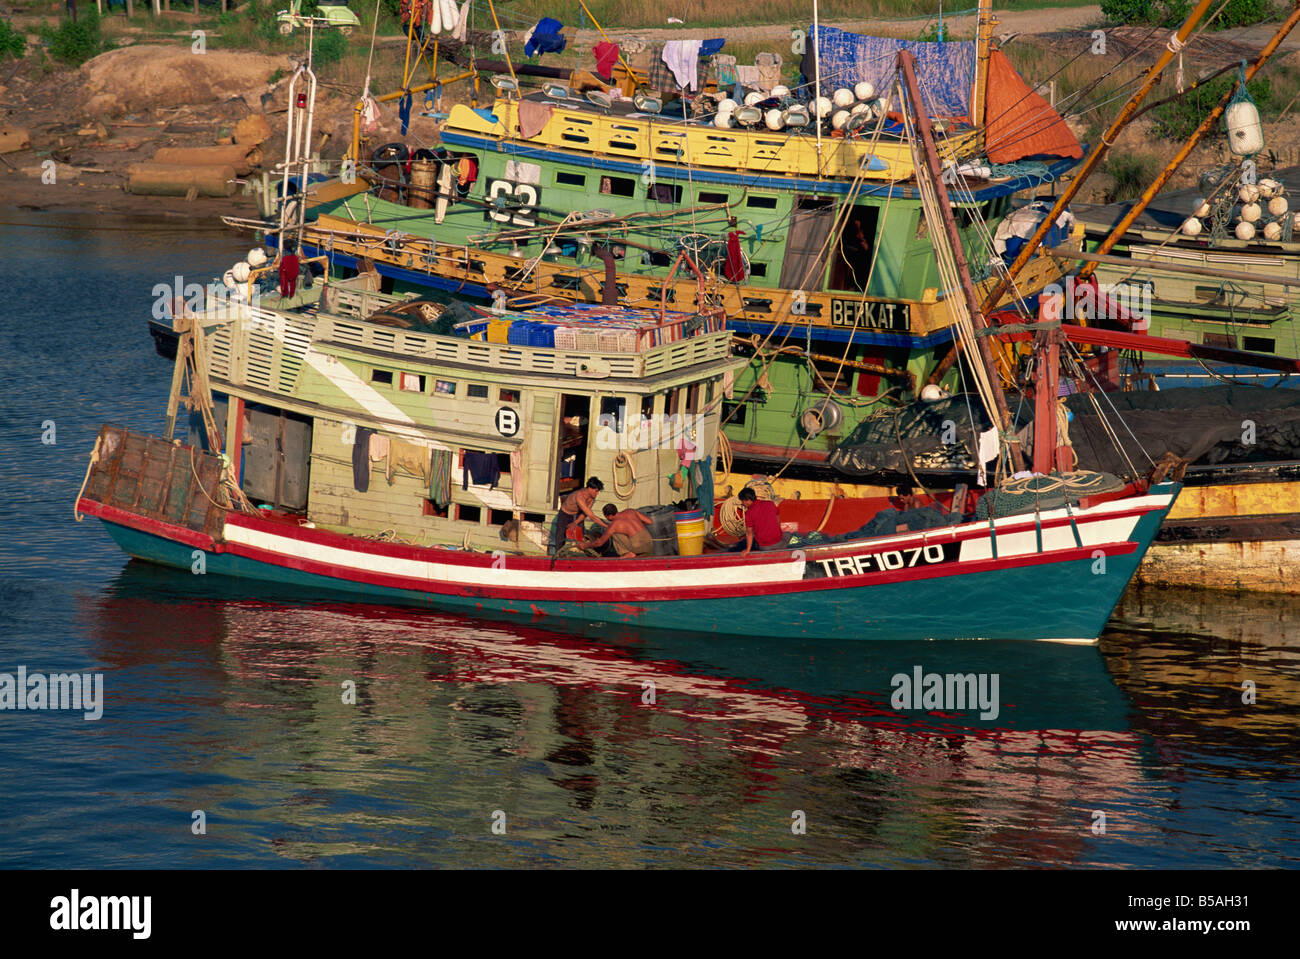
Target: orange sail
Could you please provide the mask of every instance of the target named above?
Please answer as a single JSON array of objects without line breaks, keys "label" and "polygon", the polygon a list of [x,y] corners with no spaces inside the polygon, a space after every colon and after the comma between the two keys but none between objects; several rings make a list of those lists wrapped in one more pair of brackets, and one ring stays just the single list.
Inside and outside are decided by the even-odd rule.
[{"label": "orange sail", "polygon": [[986,126],[986,151],[989,159],[999,164],[1041,155],[1081,158],[1083,154],[1081,146],[1064,121],[1050,104],[1031,89],[1019,75],[1004,53],[995,49],[990,56],[987,87]]}]

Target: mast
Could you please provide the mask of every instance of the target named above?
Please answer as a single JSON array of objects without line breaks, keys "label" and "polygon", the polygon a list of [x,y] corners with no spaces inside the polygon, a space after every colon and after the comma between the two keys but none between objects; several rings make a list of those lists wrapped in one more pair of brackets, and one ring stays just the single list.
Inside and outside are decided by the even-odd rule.
[{"label": "mast", "polygon": [[[934,141],[929,117],[924,107],[914,69],[914,57],[909,51],[899,51],[898,60],[905,82],[917,130],[923,145],[926,170],[934,187],[944,228],[960,278],[962,290],[974,325],[978,331],[988,330],[989,326],[972,283],[959,231],[952,213],[951,204]],[[1009,427],[1011,418],[987,336],[978,336],[977,340],[979,354],[992,388],[993,399],[999,421],[996,425],[1000,433]],[[1017,445],[1009,444],[1009,450],[1016,473],[1024,469],[1023,456]]]},{"label": "mast", "polygon": [[[1104,256],[1118,243],[1142,212],[1187,158],[1197,144],[1215,125],[1226,109],[1236,88],[1229,89],[1222,99],[1198,127],[1152,183],[1117,224],[1093,253]],[[1296,1],[1290,15],[1263,49],[1245,73],[1246,82],[1251,80],[1300,20],[1300,0]],[[1078,274],[1080,279],[1086,279],[1095,271],[1097,260],[1085,264]]]},{"label": "mast", "polygon": [[1188,37],[1213,0],[1198,0],[1197,4],[1177,32],[1173,34],[1158,60],[1148,71],[1142,82],[1088,156],[1075,176],[1030,238],[1026,242],[1005,275],[1000,277],[984,301],[984,307],[990,309],[998,303],[1018,274],[1037,250],[1049,231],[1091,173],[1098,166],[1118,134],[1127,123],[1158,80],[1164,70],[1186,43]]},{"label": "mast", "polygon": [[977,19],[976,76],[972,92],[970,117],[971,125],[979,131],[980,143],[984,142],[984,130],[986,118],[987,88],[993,30],[998,22],[992,13],[992,0],[979,0]]}]

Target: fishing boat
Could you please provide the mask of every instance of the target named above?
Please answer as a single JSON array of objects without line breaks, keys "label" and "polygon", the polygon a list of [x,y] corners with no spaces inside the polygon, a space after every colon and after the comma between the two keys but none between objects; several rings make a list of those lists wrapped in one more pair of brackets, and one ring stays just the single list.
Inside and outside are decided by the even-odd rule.
[{"label": "fishing boat", "polygon": [[[368,143],[361,137],[369,93],[358,104],[351,155],[357,175],[329,180],[292,197],[295,238],[306,253],[325,255],[337,271],[372,262],[394,289],[429,288],[485,300],[498,293],[654,307],[662,298],[685,310],[698,295],[693,279],[668,275],[678,253],[687,249],[709,276],[704,297],[727,312],[731,330],[750,359],[723,414],[738,476],[754,468],[810,481],[833,479],[825,456],[865,414],[918,392],[952,344],[950,294],[940,281],[915,175],[915,152],[901,122],[893,59],[898,49],[912,50],[934,103],[939,150],[954,178],[952,196],[977,289],[988,292],[1002,263],[984,253],[1019,193],[1048,186],[1073,168],[1083,151],[1056,111],[1025,83],[993,42],[994,18],[984,0],[975,42],[911,42],[861,36],[814,23],[803,85],[789,91],[770,76],[728,113],[730,82],[694,92],[663,80],[658,52],[620,58],[603,84],[586,71],[471,59],[463,77],[474,81],[472,100],[440,111],[448,80],[416,81],[415,64],[438,63],[437,39],[407,48],[407,79],[399,93],[374,99],[391,104],[423,93],[440,123],[439,143]],[[308,69],[291,89],[291,123],[285,167],[295,165],[294,145],[311,126],[315,82]],[[1061,276],[1061,265],[1044,259],[1027,267],[997,302],[1009,306]],[[227,220],[266,233],[274,245],[283,223]],[[1078,238],[1064,218],[1053,243],[1078,249]],[[486,65],[494,69],[492,97],[478,101],[479,79]],[[532,90],[521,86],[534,69],[552,73]],[[959,373],[946,366],[941,385],[956,389]]]},{"label": "fishing boat", "polygon": [[[467,321],[426,331],[409,303],[354,320],[315,307],[267,310],[249,296],[232,308],[177,315],[179,341],[165,429],[156,437],[106,425],[100,432],[77,503],[78,514],[97,516],[128,555],[200,574],[315,587],[370,601],[427,606],[553,624],[599,622],[737,636],[853,640],[980,638],[1094,640],[1126,586],[1179,491],[1175,482],[1074,486],[1064,477],[1053,500],[1031,496],[1008,509],[1004,489],[931,503],[924,521],[884,500],[784,501],[777,509],[787,538],[770,551],[726,551],[722,507],[715,508],[708,460],[717,450],[724,379],[737,366],[721,314],[630,311],[601,316],[593,349],[549,341],[535,327],[556,314],[476,314]],[[674,517],[663,554],[618,559],[575,554],[546,535],[565,494],[586,474],[609,476],[616,505]],[[491,322],[509,323],[505,343],[469,338]],[[573,307],[569,319],[579,331],[608,307]],[[706,462],[688,489],[672,482],[696,455]],[[632,418],[670,424],[666,432],[623,429]],[[715,531],[716,546],[705,546],[689,529],[698,522]],[[685,488],[694,501],[674,501]]]}]

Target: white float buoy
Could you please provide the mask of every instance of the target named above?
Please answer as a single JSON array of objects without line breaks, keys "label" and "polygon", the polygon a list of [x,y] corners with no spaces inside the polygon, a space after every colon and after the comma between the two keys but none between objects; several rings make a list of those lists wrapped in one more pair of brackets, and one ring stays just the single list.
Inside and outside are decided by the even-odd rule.
[{"label": "white float buoy", "polygon": [[1243,221],[1236,226],[1235,233],[1237,238],[1243,240],[1249,240],[1254,238],[1255,234],[1255,227],[1253,223],[1247,221]]},{"label": "white float buoy", "polygon": [[1275,217],[1280,217],[1287,213],[1289,208],[1289,203],[1285,197],[1276,196],[1268,201],[1268,210],[1270,214]]},{"label": "white float buoy", "polygon": [[869,100],[873,95],[875,91],[871,83],[863,81],[856,84],[854,88],[854,94],[857,99],[861,101]]},{"label": "white float buoy", "polygon": [[780,130],[783,124],[782,117],[782,111],[774,108],[767,111],[765,118],[766,126],[773,131]]},{"label": "white float buoy", "polygon": [[1201,220],[1194,216],[1186,219],[1182,225],[1181,230],[1184,235],[1189,236],[1198,236],[1203,230]]},{"label": "white float buoy", "polygon": [[747,94],[744,100],[744,106],[752,106],[767,98],[761,93],[756,91]]},{"label": "white float buoy", "polygon": [[713,123],[717,128],[728,129],[733,125],[734,111],[720,111],[714,117]]},{"label": "white float buoy", "polygon": [[237,282],[242,283],[247,282],[251,274],[251,267],[246,261],[241,261],[233,265],[231,272]]},{"label": "white float buoy", "polygon": [[865,113],[866,114],[871,115],[871,108],[869,104],[861,102],[859,102],[850,109],[850,114],[853,116],[857,116]]},{"label": "white float buoy", "polygon": [[1280,224],[1276,222],[1268,222],[1264,228],[1264,237],[1269,240],[1274,241],[1280,239],[1282,232],[1282,228]]},{"label": "white float buoy", "polygon": [[1228,132],[1229,149],[1236,156],[1250,156],[1262,151],[1264,144],[1262,126],[1258,110],[1248,99],[1230,105],[1225,112],[1225,122]]},{"label": "white float buoy", "polygon": [[830,115],[832,111],[833,104],[831,99],[825,96],[815,97],[814,104],[814,111],[817,118],[822,119]]},{"label": "white float buoy", "polygon": [[1259,198],[1260,194],[1259,188],[1253,184],[1244,184],[1239,188],[1238,195],[1238,199],[1244,204],[1254,203]]},{"label": "white float buoy", "polygon": [[834,91],[833,98],[834,105],[838,108],[846,109],[852,105],[855,101],[855,97],[853,91],[846,88],[841,88]]},{"label": "white float buoy", "polygon": [[226,287],[233,290],[237,287],[238,283],[235,278],[232,271],[227,270],[222,279]]},{"label": "white float buoy", "polygon": [[1261,198],[1270,198],[1279,195],[1281,188],[1281,184],[1275,180],[1270,178],[1266,178],[1258,182],[1258,187]]},{"label": "white float buoy", "polygon": [[266,264],[267,260],[267,256],[265,252],[261,247],[251,249],[246,258],[249,265],[255,269]]},{"label": "white float buoy", "polygon": [[738,107],[738,103],[733,99],[728,97],[719,102],[717,110],[719,113],[728,112],[728,113],[733,112]]},{"label": "white float buoy", "polygon": [[1197,204],[1193,212],[1193,216],[1203,218],[1208,217],[1211,212],[1211,206],[1207,200],[1201,199]]},{"label": "white float buoy", "polygon": [[1243,205],[1241,209],[1241,218],[1243,222],[1253,223],[1259,220],[1262,215],[1262,208],[1258,203],[1252,202],[1248,202]]},{"label": "white float buoy", "polygon": [[842,130],[845,126],[850,116],[849,110],[838,110],[833,114],[831,122],[834,130]]},{"label": "white float buoy", "polygon": [[781,98],[789,95],[790,91],[788,87],[784,85],[778,84],[772,88],[771,95],[773,97]]}]

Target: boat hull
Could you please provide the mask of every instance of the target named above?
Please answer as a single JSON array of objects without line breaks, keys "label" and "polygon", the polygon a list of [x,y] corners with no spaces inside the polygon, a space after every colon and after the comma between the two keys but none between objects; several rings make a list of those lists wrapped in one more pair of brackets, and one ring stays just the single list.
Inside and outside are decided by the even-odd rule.
[{"label": "boat hull", "polygon": [[427,607],[576,628],[599,623],[750,638],[811,637],[840,640],[994,639],[1091,641],[1097,637],[1137,568],[1179,490],[1177,484],[1161,484],[1147,494],[1086,507],[997,520],[992,535],[986,522],[791,551],[675,558],[565,560],[399,546],[255,516],[230,513],[220,539],[83,498],[78,508],[101,518],[118,545],[137,559],[211,575],[321,589],[364,602]]}]

